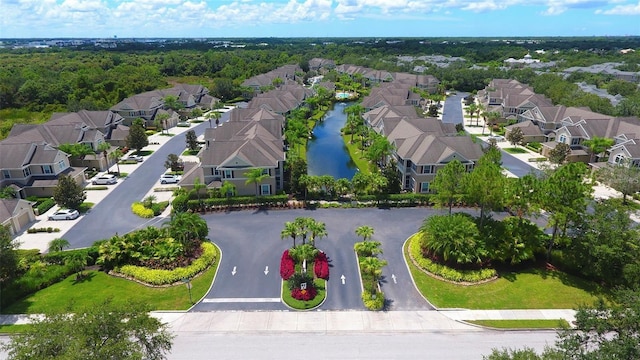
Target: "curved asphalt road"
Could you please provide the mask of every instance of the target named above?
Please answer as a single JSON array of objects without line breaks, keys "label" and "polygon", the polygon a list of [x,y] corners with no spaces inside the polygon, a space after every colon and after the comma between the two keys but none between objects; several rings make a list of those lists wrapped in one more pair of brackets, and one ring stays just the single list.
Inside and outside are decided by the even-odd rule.
[{"label": "curved asphalt road", "polygon": [[[373,239],[382,242],[383,254],[379,256],[389,262],[383,270],[382,288],[388,301],[388,310],[424,310],[432,308],[418,292],[413,284],[402,253],[402,247],[406,239],[417,231],[425,218],[442,211],[429,208],[408,208],[384,210],[373,208],[359,209],[278,210],[270,211],[240,211],[204,215],[210,227],[209,238],[222,249],[222,257],[213,287],[202,302],[195,306],[194,311],[231,310],[285,310],[286,306],[279,302],[281,281],[279,270],[280,259],[283,251],[292,245],[291,238],[281,239],[280,234],[285,222],[300,216],[308,216],[326,224],[328,237],[317,240],[316,246],[327,253],[330,263],[330,279],[327,284],[327,298],[320,310],[363,310],[360,280],[353,245],[362,239],[355,235],[355,229],[362,225],[371,225],[375,231]],[[345,284],[340,280],[345,275]]]}]

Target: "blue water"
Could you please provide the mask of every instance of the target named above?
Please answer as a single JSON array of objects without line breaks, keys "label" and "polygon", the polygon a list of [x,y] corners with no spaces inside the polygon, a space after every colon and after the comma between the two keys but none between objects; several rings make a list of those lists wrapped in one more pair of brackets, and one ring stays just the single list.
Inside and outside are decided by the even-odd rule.
[{"label": "blue water", "polygon": [[336,103],[333,109],[328,112],[322,122],[317,123],[313,131],[314,135],[313,139],[308,142],[307,149],[308,174],[316,176],[325,175],[332,175],[335,179],[342,178],[352,179],[357,169],[356,165],[352,161],[341,137],[340,130],[346,124],[346,114],[342,113],[345,107],[352,105],[349,101],[345,103]]}]

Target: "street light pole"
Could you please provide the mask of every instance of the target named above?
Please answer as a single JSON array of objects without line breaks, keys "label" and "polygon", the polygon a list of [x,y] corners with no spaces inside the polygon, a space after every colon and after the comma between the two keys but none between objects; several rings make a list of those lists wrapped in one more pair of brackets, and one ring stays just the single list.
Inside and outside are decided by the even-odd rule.
[{"label": "street light pole", "polygon": [[186,286],[188,290],[190,303],[193,304],[191,288],[192,288],[192,285],[189,278],[186,278],[182,279],[182,282],[185,283]]}]

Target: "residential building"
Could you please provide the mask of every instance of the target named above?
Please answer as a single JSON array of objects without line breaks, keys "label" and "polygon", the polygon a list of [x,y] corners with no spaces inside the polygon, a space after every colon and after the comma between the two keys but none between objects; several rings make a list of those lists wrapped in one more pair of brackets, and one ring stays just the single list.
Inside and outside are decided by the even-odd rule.
[{"label": "residential building", "polygon": [[0,226],[7,227],[11,235],[15,235],[25,229],[27,225],[35,220],[35,216],[31,202],[21,199],[0,199]]}]

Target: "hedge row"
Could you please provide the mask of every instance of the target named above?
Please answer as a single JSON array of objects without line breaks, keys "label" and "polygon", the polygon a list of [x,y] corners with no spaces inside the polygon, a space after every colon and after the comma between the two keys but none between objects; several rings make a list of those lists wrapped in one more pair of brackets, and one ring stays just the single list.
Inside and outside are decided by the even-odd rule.
[{"label": "hedge row", "polygon": [[189,200],[187,204],[188,209],[195,210],[200,208],[200,203],[202,203],[205,207],[230,206],[256,204],[268,206],[286,204],[288,200],[288,195],[275,195],[271,196],[262,196],[258,197],[254,196],[246,196],[226,198],[209,198],[201,200],[201,202],[197,200]]},{"label": "hedge row", "polygon": [[37,207],[38,214],[43,214],[53,207],[56,203],[54,202],[56,201],[51,198],[50,198],[41,202]]},{"label": "hedge row", "polygon": [[491,279],[497,276],[496,269],[465,270],[457,270],[434,262],[429,259],[423,257],[421,250],[420,242],[417,235],[414,235],[409,242],[409,252],[413,259],[419,267],[426,271],[449,281],[456,282],[461,282],[476,283]]},{"label": "hedge row", "polygon": [[206,242],[201,244],[203,249],[202,255],[188,266],[174,269],[175,270],[161,270],[151,269],[143,267],[131,265],[126,265],[114,269],[115,272],[151,285],[167,285],[176,283],[186,278],[189,279],[193,277],[206,269],[215,262],[217,253],[215,246],[210,243]]}]

